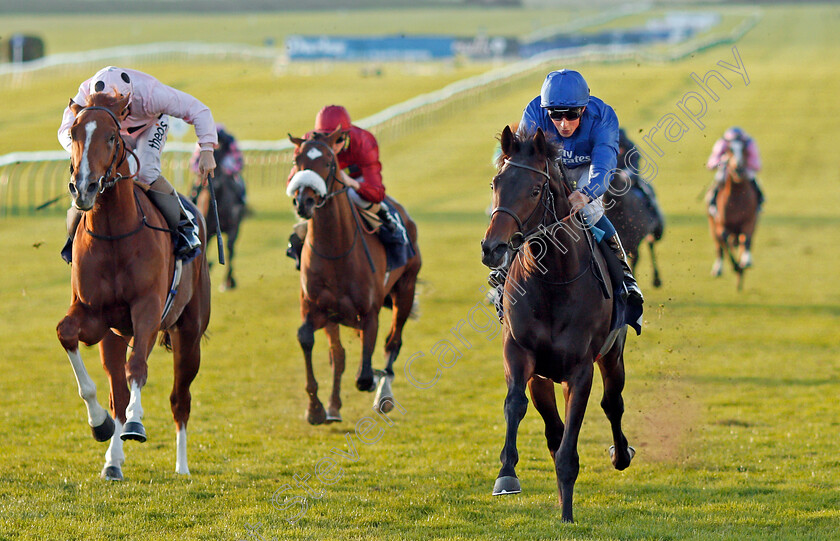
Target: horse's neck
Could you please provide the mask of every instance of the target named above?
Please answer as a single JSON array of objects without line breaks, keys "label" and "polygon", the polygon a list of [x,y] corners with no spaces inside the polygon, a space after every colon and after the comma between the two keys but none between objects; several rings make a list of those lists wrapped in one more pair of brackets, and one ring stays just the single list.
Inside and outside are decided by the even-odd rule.
[{"label": "horse's neck", "polygon": [[336,247],[347,246],[353,239],[356,225],[353,215],[352,204],[344,193],[336,196],[323,207],[315,211],[311,222],[312,240],[322,246],[326,244]]},{"label": "horse's neck", "polygon": [[133,182],[129,179],[118,180],[115,185],[98,195],[95,205],[88,213],[88,229],[104,235],[117,235],[122,234],[135,228],[140,218],[135,200]]}]

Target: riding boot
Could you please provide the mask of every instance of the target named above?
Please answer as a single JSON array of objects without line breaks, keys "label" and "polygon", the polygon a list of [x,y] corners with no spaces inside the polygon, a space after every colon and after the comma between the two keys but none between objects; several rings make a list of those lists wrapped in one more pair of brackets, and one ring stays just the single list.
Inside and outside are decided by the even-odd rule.
[{"label": "riding boot", "polygon": [[644,301],[642,293],[634,277],[631,269],[628,263],[626,254],[622,246],[617,234],[604,240],[621,264],[623,275],[623,284],[626,291],[627,299],[628,304],[635,305],[642,305]]},{"label": "riding boot", "polygon": [[161,212],[169,228],[174,232],[173,237],[176,257],[186,263],[201,253],[201,243],[198,233],[196,218],[190,210],[185,208],[178,194],[163,177],[159,177],[150,187],[146,194]]},{"label": "riding boot", "polygon": [[396,231],[397,225],[388,210],[384,201],[380,205],[376,213],[377,217],[382,221],[382,227],[389,231],[390,233],[394,233]]},{"label": "riding boot", "polygon": [[301,257],[303,245],[303,241],[296,232],[295,232],[290,235],[286,255],[295,260],[295,265],[297,270],[300,270],[301,266]]},{"label": "riding boot", "polygon": [[61,250],[60,254],[62,258],[66,263],[70,264],[72,260],[72,252],[73,240],[78,226],[84,213],[74,206],[71,206],[67,212],[67,221],[66,219],[68,237],[65,244]]},{"label": "riding boot", "polygon": [[715,217],[718,211],[717,207],[717,203],[716,199],[721,185],[719,183],[714,186],[709,198],[708,207],[708,212],[710,216]]}]

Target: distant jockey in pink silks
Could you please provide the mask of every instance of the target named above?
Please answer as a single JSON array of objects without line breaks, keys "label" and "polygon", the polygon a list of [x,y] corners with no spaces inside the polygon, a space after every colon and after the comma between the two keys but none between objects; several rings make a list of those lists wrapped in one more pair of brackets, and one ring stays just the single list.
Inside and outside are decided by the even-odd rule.
[{"label": "distant jockey in pink silks", "polygon": [[[150,75],[135,70],[108,66],[81,84],[76,96],[70,101],[84,107],[90,94],[102,92],[129,97],[129,105],[119,116],[122,137],[138,159],[129,156],[130,168],[138,183],[145,185],[150,199],[160,210],[171,230],[177,230],[175,251],[179,259],[189,260],[200,253],[200,245],[195,218],[189,210],[185,209],[175,189],[161,174],[161,153],[165,145],[171,117],[179,118],[194,126],[200,149],[198,168],[203,179],[217,167],[212,152],[218,140],[213,117],[208,107],[192,96],[162,83]],[[68,239],[60,254],[65,261],[71,262],[73,236],[83,213],[72,206],[67,215]],[[66,150],[71,151],[70,129],[75,121],[75,115],[69,106],[65,109],[58,133],[58,140]]]},{"label": "distant jockey in pink silks", "polygon": [[754,139],[738,127],[730,127],[714,145],[706,166],[709,169],[715,169],[715,183],[708,197],[709,214],[713,216],[717,214],[716,202],[717,194],[725,179],[726,164],[721,159],[733,142],[739,142],[744,145],[744,156],[746,168],[743,175],[749,179],[757,192],[758,200],[758,210],[760,211],[764,200],[764,196],[755,176],[761,168],[761,162],[758,147]]},{"label": "distant jockey in pink silks", "polygon": [[[237,144],[235,137],[227,131],[224,125],[217,123],[215,127],[218,138],[218,142],[213,151],[214,159],[221,174],[228,176],[233,179],[237,197],[242,204],[246,204],[246,187],[241,174],[244,167],[244,157]],[[199,176],[193,188],[192,196],[194,201],[204,183],[201,177],[199,167],[202,149],[198,144],[194,153],[190,160],[190,170]]]}]

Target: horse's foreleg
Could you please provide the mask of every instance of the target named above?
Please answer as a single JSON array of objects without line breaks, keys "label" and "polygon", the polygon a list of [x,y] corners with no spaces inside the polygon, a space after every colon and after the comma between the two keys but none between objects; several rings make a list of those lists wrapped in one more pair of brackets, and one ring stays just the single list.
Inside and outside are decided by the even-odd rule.
[{"label": "horse's foreleg", "polygon": [[155,304],[146,303],[144,307],[134,305],[131,311],[134,334],[133,348],[126,365],[126,380],[129,386],[130,394],[129,402],[126,408],[126,420],[121,437],[124,440],[132,439],[142,443],[146,441],[146,435],[142,420],[144,413],[141,398],[141,391],[147,380],[148,370],[147,359],[153,347],[160,320],[162,309],[159,302]]},{"label": "horse's foreleg", "polygon": [[326,416],[326,423],[339,422],[342,420],[340,412],[342,405],[340,395],[341,379],[345,369],[345,350],[341,344],[339,326],[336,324],[331,323],[326,325],[325,329],[328,339],[330,350],[330,361],[333,371],[333,386],[329,404]]},{"label": "horse's foreleg", "polygon": [[315,425],[324,423],[326,419],[326,413],[322,404],[317,396],[318,385],[314,375],[312,364],[312,352],[314,345],[314,326],[311,321],[307,318],[298,330],[298,339],[304,354],[307,384],[306,389],[310,402],[306,414],[307,421],[311,424]]},{"label": "horse's foreleg", "polygon": [[751,247],[751,235],[744,233],[740,235],[741,251],[739,261],[739,265],[743,270],[752,266]]},{"label": "horse's foreleg", "polygon": [[535,407],[542,417],[545,424],[545,435],[553,464],[554,463],[557,451],[561,443],[564,431],[564,425],[557,409],[554,387],[554,382],[548,379],[537,377],[532,377],[529,383],[529,390]]},{"label": "horse's foreleg", "polygon": [[651,260],[653,275],[653,286],[657,288],[661,287],[662,283],[660,277],[656,260],[655,252],[654,241],[648,243]]},{"label": "horse's foreleg", "polygon": [[585,362],[580,364],[575,371],[564,385],[564,393],[566,397],[566,428],[559,448],[555,458],[555,466],[559,495],[559,499],[562,509],[562,521],[567,522],[573,522],[572,504],[574,487],[579,471],[579,456],[577,450],[578,439],[586,408],[591,388],[593,368],[591,363]]},{"label": "horse's foreleg", "polygon": [[533,354],[517,345],[512,339],[506,337],[504,352],[506,372],[507,394],[505,399],[504,410],[506,425],[505,443],[500,455],[502,466],[494,485],[493,495],[500,495],[517,493],[521,492],[521,486],[515,472],[515,467],[518,462],[518,453],[516,444],[518,428],[527,410],[528,399],[525,394],[525,388],[533,373],[534,362]]},{"label": "horse's foreleg", "polygon": [[110,396],[110,408],[115,420],[115,430],[105,455],[105,462],[100,477],[106,480],[123,481],[122,467],[125,458],[123,450],[122,429],[125,422],[125,411],[129,401],[129,392],[125,376],[125,370],[127,343],[125,339],[109,331],[103,338],[99,345],[100,353],[103,365],[108,375],[111,389]]},{"label": "horse's foreleg", "polygon": [[410,274],[405,274],[397,281],[391,293],[393,311],[391,328],[385,343],[385,351],[387,359],[383,377],[379,380],[373,403],[374,410],[379,412],[388,413],[393,409],[395,403],[392,389],[392,385],[395,375],[393,368],[395,362],[400,352],[402,344],[402,331],[414,307],[415,296],[416,270]]},{"label": "horse's foreleg", "polygon": [[89,314],[87,309],[79,303],[73,303],[67,314],[59,323],[57,327],[57,335],[68,356],[77,382],[79,394],[86,406],[89,426],[91,427],[94,438],[98,441],[105,441],[112,436],[114,429],[114,422],[106,410],[99,405],[96,396],[96,386],[87,372],[79,350],[79,342],[91,344],[99,341],[107,330],[99,318]]},{"label": "horse's foreleg", "polygon": [[372,311],[363,318],[361,327],[362,355],[361,363],[356,378],[356,385],[358,390],[366,392],[371,392],[375,390],[376,383],[374,380],[374,374],[372,366],[372,357],[375,347],[378,330],[378,311]]}]

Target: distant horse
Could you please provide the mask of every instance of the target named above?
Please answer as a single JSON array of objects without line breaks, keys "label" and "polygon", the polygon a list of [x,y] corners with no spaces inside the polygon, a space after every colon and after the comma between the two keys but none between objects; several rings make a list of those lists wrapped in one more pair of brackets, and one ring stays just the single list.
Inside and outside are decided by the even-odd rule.
[{"label": "distant horse", "polygon": [[626,251],[632,268],[634,272],[639,258],[639,247],[643,240],[649,246],[653,275],[653,287],[661,287],[661,281],[656,260],[654,245],[658,241],[655,232],[657,222],[640,194],[632,188],[630,179],[624,171],[618,171],[612,180],[611,187],[604,196],[604,202],[607,216],[613,224]]},{"label": "distant horse", "polygon": [[[340,341],[339,324],[358,330],[362,343],[362,359],[356,378],[356,387],[361,391],[375,391],[374,408],[386,412],[394,406],[391,384],[394,376],[393,366],[402,345],[402,330],[413,306],[416,282],[421,265],[416,226],[401,206],[388,198],[388,203],[399,210],[415,253],[404,266],[387,271],[385,250],[378,238],[363,226],[357,209],[337,175],[338,161],[331,147],[342,134],[338,130],[327,136],[315,135],[312,139],[289,138],[298,150],[295,160],[298,172],[292,180],[288,191],[298,215],[309,221],[301,258],[301,311],[303,322],[298,331],[298,339],[303,350],[307,377],[306,389],[310,400],[306,416],[310,424],[341,421],[340,380],[345,367],[345,351]],[[330,347],[330,359],[333,370],[333,388],[326,412],[317,395],[318,386],[313,373],[312,358],[315,331],[324,327]],[[378,316],[387,295],[393,308],[392,325],[385,343],[387,362],[384,372],[375,374],[371,364],[378,330]]]},{"label": "distant horse", "polygon": [[[116,98],[101,94],[92,94],[85,108],[70,102],[77,119],[71,129],[71,177],[69,189],[74,205],[85,212],[76,233],[72,256],[71,303],[66,316],[57,325],[58,339],[66,351],[77,379],[79,393],[86,405],[89,425],[97,442],[111,439],[101,477],[111,480],[122,480],[123,440],[147,440],[142,420],[141,391],[147,380],[147,360],[159,331],[162,342],[174,351],[174,384],[170,397],[171,407],[176,426],[176,473],[188,474],[186,429],[191,407],[190,385],[198,372],[200,361],[200,340],[207,327],[210,313],[210,284],[207,264],[204,253],[185,265],[175,259],[170,231],[162,215],[150,202],[143,190],[131,180],[128,160],[135,159],[120,134],[118,116],[127,106],[127,97]],[[89,377],[79,351],[79,341],[89,346],[98,342],[102,362],[109,376],[111,415],[98,404],[94,381]],[[200,237],[206,245],[206,226],[198,216]],[[130,345],[131,352],[126,363],[126,352]],[[174,296],[167,295],[170,290],[178,290]]]},{"label": "distant horse", "polygon": [[[224,289],[236,289],[236,281],[233,276],[234,247],[238,236],[241,223],[246,214],[246,207],[239,196],[235,176],[222,173],[217,169],[216,176],[209,179],[213,184],[217,201],[218,214],[221,225],[221,231],[226,237],[226,261],[227,269],[224,282],[219,288]],[[198,192],[195,198],[196,205],[206,220],[208,239],[217,234],[217,226],[215,217],[210,210],[210,195],[209,190],[195,187],[194,190]]]},{"label": "distant horse", "polygon": [[[622,395],[625,379],[623,355],[626,331],[609,332],[613,299],[605,299],[593,269],[605,264],[602,256],[589,236],[577,225],[568,200],[569,189],[555,163],[560,149],[547,142],[541,128],[534,134],[514,133],[506,126],[501,136],[502,153],[498,162],[498,173],[492,181],[494,208],[489,226],[482,241],[483,263],[492,269],[511,261],[504,294],[503,348],[507,394],[504,407],[506,426],[505,443],[500,456],[502,465],[493,490],[494,495],[518,493],[522,490],[514,469],[518,461],[516,442],[518,427],[527,410],[526,384],[529,388],[536,408],[544,419],[546,439],[556,474],[563,521],[573,522],[572,503],[574,485],[579,472],[578,438],[592,384],[593,364],[598,364],[604,383],[604,393],[601,404],[611,425],[614,444],[610,450],[612,464],[620,471],[628,467],[635,453],[622,432],[621,421],[624,409]],[[557,410],[554,383],[562,384],[565,401],[565,426]],[[611,290],[609,275],[603,276]]]},{"label": "distant horse", "polygon": [[716,197],[717,212],[714,216],[709,213],[709,222],[711,234],[716,245],[716,258],[711,271],[713,276],[718,277],[722,275],[724,250],[730,260],[734,270],[738,275],[737,287],[740,291],[743,287],[744,271],[752,265],[751,244],[758,218],[758,195],[746,174],[746,161],[744,143],[738,140],[728,142],[728,147],[721,160],[725,165],[725,180]]}]

